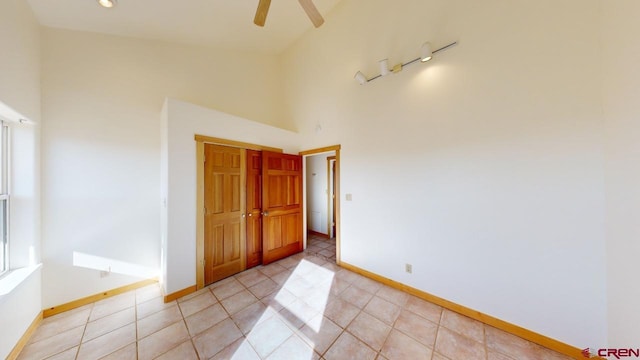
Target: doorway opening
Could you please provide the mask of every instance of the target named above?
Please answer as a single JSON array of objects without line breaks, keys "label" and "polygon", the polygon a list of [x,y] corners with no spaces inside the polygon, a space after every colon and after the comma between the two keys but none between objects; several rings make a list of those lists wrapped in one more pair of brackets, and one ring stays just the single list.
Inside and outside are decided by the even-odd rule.
[{"label": "doorway opening", "polygon": [[304,167],[304,205],[305,253],[322,257],[331,262],[339,264],[340,260],[339,213],[339,159],[340,145],[302,152]]}]

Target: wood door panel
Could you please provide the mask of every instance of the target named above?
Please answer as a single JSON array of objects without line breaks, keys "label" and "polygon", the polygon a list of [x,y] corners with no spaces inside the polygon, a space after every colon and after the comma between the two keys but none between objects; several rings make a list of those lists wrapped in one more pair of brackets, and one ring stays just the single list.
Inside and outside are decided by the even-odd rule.
[{"label": "wood door panel", "polygon": [[261,151],[247,150],[248,154],[249,155],[247,155],[250,160],[248,161],[249,165],[249,169],[257,170],[261,171],[262,167],[262,162]]},{"label": "wood door panel", "polygon": [[283,244],[282,239],[282,221],[281,217],[273,217],[264,220],[265,231],[267,235],[266,246],[267,249],[276,249],[282,247]]},{"label": "wood door panel", "polygon": [[234,223],[229,223],[225,225],[224,248],[224,259],[228,259],[228,261],[236,261],[240,260],[240,242],[241,222],[236,222]]},{"label": "wood door panel", "polygon": [[301,191],[302,193],[301,184],[301,176],[287,176],[287,182],[286,186],[283,190],[286,195],[286,205],[289,206],[301,205]]},{"label": "wood door panel", "polygon": [[277,158],[273,157],[275,158],[269,158],[267,161],[267,168],[270,170],[282,170],[282,163],[283,163],[281,159]]},{"label": "wood door panel", "polygon": [[247,221],[247,269],[262,264],[262,220],[258,217],[250,217]]},{"label": "wood door panel", "polygon": [[270,176],[266,179],[268,179],[268,189],[269,207],[274,208],[280,207],[284,204],[283,197],[283,193],[282,178],[279,176]]},{"label": "wood door panel", "polygon": [[242,207],[241,200],[241,179],[240,175],[230,175],[230,198],[231,196],[230,203],[230,212],[236,212],[241,211]]},{"label": "wood door panel", "polygon": [[286,215],[282,217],[283,219],[283,225],[282,229],[283,235],[283,245],[290,245],[298,242],[297,238],[297,234],[301,232],[301,228],[300,228],[299,224],[301,224],[300,214],[296,213],[294,214]]},{"label": "wood door panel", "polygon": [[253,180],[251,184],[252,190],[248,195],[253,199],[248,202],[248,211],[256,211],[261,212],[262,206],[262,184],[261,175],[255,175],[252,180]]},{"label": "wood door panel", "polygon": [[302,160],[301,156],[267,152],[262,152],[263,162],[262,176],[263,180],[263,265],[267,264],[298,252],[302,251],[302,208],[301,204],[302,194]]},{"label": "wood door panel", "polygon": [[214,205],[210,208],[213,214],[219,214],[224,213],[224,201],[219,201],[216,199],[223,199],[224,195],[224,174],[218,173],[213,173],[213,187],[212,191],[211,198],[205,200],[205,205],[208,200]]},{"label": "wood door panel", "polygon": [[204,174],[205,178],[204,199],[205,232],[204,236],[205,272],[205,284],[209,284],[239,272],[246,268],[246,239],[245,222],[243,215],[246,206],[244,184],[246,174],[245,163],[245,150],[210,144],[205,144],[205,155]]},{"label": "wood door panel", "polygon": [[209,151],[210,159],[212,163],[211,166],[214,168],[220,168],[224,167],[224,153],[219,151]]},{"label": "wood door panel", "polygon": [[209,248],[208,254],[210,259],[212,259],[212,265],[214,266],[219,265],[224,263],[224,258],[223,254],[224,246],[224,224],[218,224],[210,226],[211,230],[211,238],[212,244]]},{"label": "wood door panel", "polygon": [[247,268],[256,266],[262,263],[262,233],[263,229],[262,224],[262,156],[261,151],[247,150],[247,203],[246,207],[247,211]]},{"label": "wood door panel", "polygon": [[241,158],[240,154],[232,154],[229,159],[231,163],[228,165],[232,168],[236,169],[240,169],[241,167]]}]

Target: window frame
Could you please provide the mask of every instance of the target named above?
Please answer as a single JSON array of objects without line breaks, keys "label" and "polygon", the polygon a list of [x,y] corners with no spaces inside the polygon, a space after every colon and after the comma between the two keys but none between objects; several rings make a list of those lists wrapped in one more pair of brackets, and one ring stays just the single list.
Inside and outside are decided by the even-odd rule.
[{"label": "window frame", "polygon": [[10,146],[9,127],[9,123],[5,121],[0,121],[0,248],[0,277],[6,275],[11,269],[10,265],[9,242],[9,218],[10,206],[9,181],[10,177],[9,156]]}]

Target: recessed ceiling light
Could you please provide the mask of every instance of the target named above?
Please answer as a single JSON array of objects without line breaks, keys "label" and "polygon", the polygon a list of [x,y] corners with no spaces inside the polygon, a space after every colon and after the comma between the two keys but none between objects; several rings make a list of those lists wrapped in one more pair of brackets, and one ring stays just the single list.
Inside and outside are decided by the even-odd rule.
[{"label": "recessed ceiling light", "polygon": [[97,0],[97,1],[102,7],[107,8],[112,8],[116,6],[116,0]]}]

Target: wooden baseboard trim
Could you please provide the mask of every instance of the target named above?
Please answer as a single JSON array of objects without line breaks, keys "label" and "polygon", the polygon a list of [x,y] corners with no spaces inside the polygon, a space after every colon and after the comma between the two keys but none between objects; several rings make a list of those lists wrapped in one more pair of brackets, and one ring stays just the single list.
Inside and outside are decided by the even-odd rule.
[{"label": "wooden baseboard trim", "polygon": [[194,285],[193,286],[186,288],[170,294],[164,296],[164,303],[168,303],[177,299],[184,296],[188,295],[197,291],[197,287],[198,286]]},{"label": "wooden baseboard trim", "polygon": [[575,347],[532,331],[510,323],[439,297],[396,281],[387,278],[347,263],[341,262],[339,265],[344,268],[397,289],[405,292],[450,310],[461,314],[519,337],[563,354],[577,359],[582,357],[581,350]]},{"label": "wooden baseboard trim", "polygon": [[322,233],[311,230],[308,230],[308,234],[311,235],[313,235],[324,238],[329,239],[329,235],[327,234]]},{"label": "wooden baseboard trim", "polygon": [[43,312],[41,311],[34,319],[30,325],[11,351],[7,357],[8,360],[15,360],[26,345],[31,337],[39,326],[43,319]]},{"label": "wooden baseboard trim", "polygon": [[96,294],[89,296],[70,302],[56,306],[43,310],[43,316],[45,318],[64,312],[101,300],[133,290],[146,286],[154,284],[159,281],[155,279],[148,279],[150,280],[145,280],[121,287]]}]

